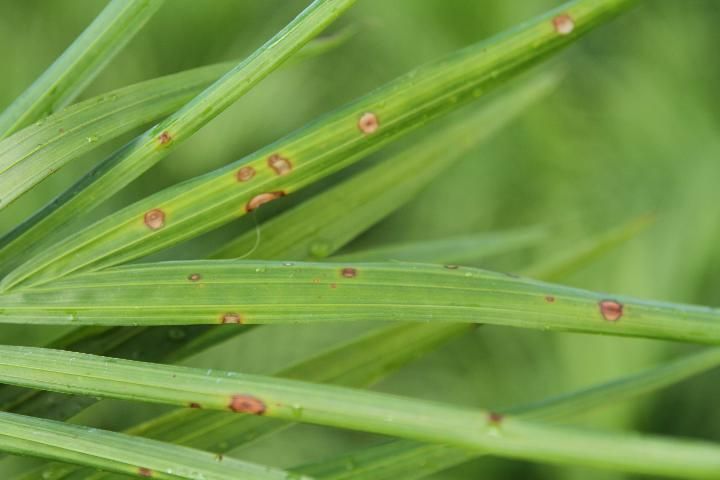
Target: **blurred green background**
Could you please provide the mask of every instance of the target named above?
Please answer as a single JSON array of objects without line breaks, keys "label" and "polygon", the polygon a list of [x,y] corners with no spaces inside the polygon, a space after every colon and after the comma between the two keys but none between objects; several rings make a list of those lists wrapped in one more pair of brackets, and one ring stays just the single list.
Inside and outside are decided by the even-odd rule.
[{"label": "blurred green background", "polygon": [[[717,306],[720,275],[720,135],[720,62],[716,51],[720,41],[720,3],[715,0],[652,0],[597,31],[544,67],[567,72],[561,87],[434,182],[422,195],[358,239],[352,248],[398,241],[420,240],[533,225],[545,226],[550,235],[538,248],[479,263],[483,266],[517,270],[555,255],[590,237],[644,214],[655,213],[655,223],[631,241],[561,281],[571,285],[650,298]],[[162,188],[233,161],[419,64],[480,40],[561,3],[547,0],[361,0],[331,31],[350,24],[358,33],[341,48],[317,58],[280,70],[97,212],[89,220]],[[660,342],[484,327],[454,341],[382,382],[377,389],[462,404],[495,408],[525,402],[634,371],[695,347]],[[307,3],[299,0],[170,0],[92,85],[82,98],[149,78],[215,62],[242,58],[264,42]],[[100,0],[0,0],[0,107],[8,104],[59,55],[105,5]],[[626,429],[720,440],[720,412],[717,408],[719,372],[709,373],[650,397],[590,413],[582,423],[609,429]],[[265,371],[371,328],[366,325],[262,327],[185,363],[250,372]],[[317,459],[384,439],[315,427],[300,427],[236,453],[241,457],[286,466]],[[621,478],[616,474],[485,459],[434,476],[439,479],[492,478]],[[0,215],[0,231],[5,232],[103,156],[133,136],[129,135],[74,163]],[[79,420],[112,429],[120,415],[141,417],[158,408],[103,401]],[[251,218],[164,255],[194,257],[214,249],[220,240],[254,225]],[[0,332],[0,340],[9,343],[40,343],[54,332],[9,327]]]}]

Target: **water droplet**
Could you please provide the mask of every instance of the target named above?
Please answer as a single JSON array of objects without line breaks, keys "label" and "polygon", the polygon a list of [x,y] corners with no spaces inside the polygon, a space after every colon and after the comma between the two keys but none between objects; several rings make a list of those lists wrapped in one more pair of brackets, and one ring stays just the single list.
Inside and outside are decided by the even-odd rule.
[{"label": "water droplet", "polygon": [[329,256],[333,251],[332,246],[329,241],[319,240],[312,243],[309,248],[310,255],[315,258],[325,258]]},{"label": "water droplet", "polygon": [[292,414],[293,418],[298,419],[298,420],[302,418],[303,412],[303,408],[301,405],[297,404],[293,404],[291,407]]}]

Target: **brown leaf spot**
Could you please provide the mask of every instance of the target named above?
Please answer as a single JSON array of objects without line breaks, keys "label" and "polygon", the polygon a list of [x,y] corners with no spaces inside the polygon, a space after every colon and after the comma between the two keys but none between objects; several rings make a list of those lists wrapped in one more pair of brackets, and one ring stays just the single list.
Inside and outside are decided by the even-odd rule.
[{"label": "brown leaf spot", "polygon": [[224,457],[222,453],[219,453],[215,455],[215,459],[219,462],[223,460]]},{"label": "brown leaf spot", "polygon": [[161,145],[165,145],[169,143],[172,139],[172,137],[168,131],[164,131],[158,136],[158,141]]},{"label": "brown leaf spot", "polygon": [[144,222],[146,226],[152,230],[157,230],[164,227],[165,223],[165,213],[160,209],[153,209],[144,214]]},{"label": "brown leaf spot", "polygon": [[246,166],[239,169],[236,174],[236,178],[239,182],[243,182],[247,181],[251,179],[255,176],[255,169],[251,166]]},{"label": "brown leaf spot", "polygon": [[226,324],[241,324],[242,322],[242,318],[239,314],[231,312],[227,313],[226,313],[222,316],[222,320],[221,323]]},{"label": "brown leaf spot", "polygon": [[547,295],[546,297],[545,295],[545,301],[549,303],[554,303],[555,301],[555,297],[551,295]]},{"label": "brown leaf spot", "polygon": [[153,476],[153,472],[151,469],[144,467],[140,467],[138,470],[138,474],[143,477],[148,477],[148,478]]},{"label": "brown leaf spot", "polygon": [[379,127],[379,121],[376,115],[370,112],[365,112],[367,113],[362,114],[358,121],[358,127],[360,131],[366,134],[371,134],[375,132]]},{"label": "brown leaf spot", "polygon": [[330,288],[335,289],[337,288],[337,284],[333,283],[331,285],[330,283]]},{"label": "brown leaf spot", "polygon": [[202,408],[201,404],[200,404],[196,402],[190,402],[189,405],[190,408],[196,409],[200,409]]},{"label": "brown leaf spot", "polygon": [[250,212],[256,209],[262,205],[266,203],[270,202],[285,195],[285,193],[281,191],[272,192],[264,193],[257,195],[250,200],[246,205],[246,211]]},{"label": "brown leaf spot", "polygon": [[504,417],[504,415],[500,413],[492,411],[488,413],[488,422],[491,424],[495,425],[499,425],[502,421]]},{"label": "brown leaf spot", "polygon": [[623,314],[623,305],[617,301],[611,300],[604,300],[599,303],[600,311],[603,317],[606,321],[615,322],[621,318]]},{"label": "brown leaf spot", "polygon": [[574,29],[575,25],[574,21],[570,15],[566,14],[562,14],[553,18],[552,22],[555,30],[557,34],[563,35],[567,35],[571,33]]},{"label": "brown leaf spot", "polygon": [[285,175],[291,172],[292,168],[292,164],[288,159],[283,157],[278,154],[274,154],[269,156],[267,161],[269,166],[274,170],[277,175]]},{"label": "brown leaf spot", "polygon": [[249,395],[239,394],[231,397],[229,408],[233,411],[239,413],[244,413],[256,415],[261,415],[265,413],[266,409],[266,405],[259,399]]},{"label": "brown leaf spot", "polygon": [[346,278],[355,278],[357,275],[357,270],[354,268],[350,267],[346,267],[341,270],[341,275]]},{"label": "brown leaf spot", "polygon": [[454,270],[459,268],[459,266],[457,265],[445,265],[444,267],[447,269]]},{"label": "brown leaf spot", "polygon": [[188,280],[192,282],[196,282],[202,279],[202,276],[198,273],[193,273],[188,276]]}]

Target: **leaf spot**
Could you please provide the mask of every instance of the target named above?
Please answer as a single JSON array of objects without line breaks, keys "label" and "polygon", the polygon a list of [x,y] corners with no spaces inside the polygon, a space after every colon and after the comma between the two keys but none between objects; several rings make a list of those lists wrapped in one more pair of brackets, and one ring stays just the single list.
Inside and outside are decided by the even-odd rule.
[{"label": "leaf spot", "polygon": [[236,176],[237,181],[241,182],[245,182],[251,179],[255,176],[255,169],[251,166],[246,166],[241,168],[237,171]]},{"label": "leaf spot", "polygon": [[358,129],[365,134],[371,134],[378,130],[379,126],[379,121],[376,115],[370,112],[367,112],[362,114],[358,121]]},{"label": "leaf spot", "polygon": [[269,166],[274,170],[277,175],[285,175],[291,172],[292,168],[292,164],[288,159],[283,157],[278,154],[274,154],[269,156],[267,161]]},{"label": "leaf spot", "polygon": [[354,268],[350,267],[346,267],[341,270],[341,275],[346,278],[355,278],[357,275],[357,270]]},{"label": "leaf spot", "polygon": [[153,209],[144,214],[144,222],[146,226],[152,230],[157,230],[163,228],[165,224],[165,213],[160,209]]},{"label": "leaf spot", "polygon": [[557,34],[563,35],[567,35],[571,33],[574,29],[575,25],[574,21],[570,15],[566,14],[562,14],[553,18],[552,22],[555,30]]},{"label": "leaf spot", "polygon": [[227,313],[225,313],[222,317],[222,322],[220,323],[227,324],[241,324],[242,322],[242,318],[239,314],[231,312]]},{"label": "leaf spot", "polygon": [[504,415],[500,413],[490,411],[492,412],[489,412],[487,417],[489,423],[495,425],[495,426],[499,425],[502,421],[504,417]]},{"label": "leaf spot", "polygon": [[228,407],[233,411],[239,413],[244,413],[256,415],[261,415],[265,413],[266,409],[266,405],[259,399],[249,395],[240,394],[232,396]]},{"label": "leaf spot", "polygon": [[250,200],[246,205],[246,211],[250,212],[256,209],[262,205],[277,199],[285,195],[285,193],[281,191],[274,192],[270,192],[264,193],[257,195]]},{"label": "leaf spot", "polygon": [[172,137],[168,131],[163,131],[158,137],[158,141],[161,145],[165,145],[172,141]]},{"label": "leaf spot", "polygon": [[616,322],[622,317],[623,313],[623,305],[617,301],[611,300],[604,300],[599,303],[600,311],[603,317],[607,321],[612,322]]}]

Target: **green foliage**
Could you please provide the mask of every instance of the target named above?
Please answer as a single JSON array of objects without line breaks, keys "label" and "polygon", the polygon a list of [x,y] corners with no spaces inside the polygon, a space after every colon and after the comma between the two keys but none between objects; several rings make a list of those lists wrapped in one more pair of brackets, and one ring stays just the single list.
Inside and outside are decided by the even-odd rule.
[{"label": "green foliage", "polygon": [[[4,138],[25,126],[65,106],[74,99],[127,43],[159,8],[164,0],[113,0],[94,21],[76,40],[43,74],[0,115],[0,138]],[[3,204],[8,201],[3,195]]]},{"label": "green foliage", "polygon": [[[707,432],[712,421],[686,428],[633,399],[676,384],[718,366],[717,348],[657,361],[679,343],[719,344],[718,309],[691,305],[713,301],[709,295],[695,295],[712,275],[716,231],[698,226],[681,262],[672,263],[657,238],[670,239],[697,209],[697,199],[714,198],[716,166],[708,161],[678,180],[689,193],[644,187],[652,175],[678,171],[672,162],[642,170],[642,182],[614,162],[649,155],[648,131],[665,131],[653,88],[673,81],[637,63],[606,59],[639,49],[623,39],[657,38],[647,7],[582,45],[564,68],[530,69],[635,4],[633,0],[574,0],[521,24],[523,4],[491,2],[479,17],[468,15],[473,3],[439,7],[431,2],[363,2],[326,0],[280,6],[113,0],[49,68],[0,114],[0,223],[8,228],[0,242],[0,366],[0,449],[9,455],[0,460],[0,477],[9,479],[240,478],[393,479],[505,477],[621,478],[612,473],[693,478],[720,477],[720,447]],[[703,108],[685,106],[682,117],[689,126],[656,153],[666,159],[715,131]],[[229,25],[237,46],[215,45],[233,59],[240,44],[246,59],[166,74],[165,58],[183,59],[178,70],[219,59],[190,47],[223,38],[222,25]],[[172,43],[165,36],[180,17],[196,22]],[[353,20],[324,38],[314,38],[346,12]],[[707,413],[706,393],[677,402]],[[244,22],[208,18],[223,11],[243,10]],[[164,54],[147,63],[137,45],[152,45]],[[633,91],[627,76],[637,73],[654,80]],[[672,198],[673,223],[654,197]],[[445,16],[459,36],[436,35]],[[328,77],[343,75],[342,64],[352,73],[337,89]],[[136,61],[145,80],[124,75]],[[416,68],[425,50],[440,59]],[[668,277],[647,270],[647,260],[666,269]],[[371,160],[362,161],[395,141],[401,144]],[[633,118],[617,128],[602,118]],[[272,39],[254,50],[247,43],[261,37]],[[369,77],[376,84],[398,77],[367,94]],[[225,164],[239,150],[255,152]],[[597,200],[576,203],[577,191]],[[652,422],[638,425],[640,408]],[[630,433],[649,425],[655,434]],[[454,112],[474,102],[473,111]],[[647,295],[672,301],[640,300]]]},{"label": "green foliage", "polygon": [[0,296],[1,320],[7,323],[71,325],[120,325],[133,326],[168,325],[303,323],[337,321],[401,321],[482,323],[540,329],[668,339],[713,344],[720,344],[720,311],[703,307],[656,302],[592,292],[466,267],[404,263],[392,264],[349,264],[222,260],[148,263],[77,275],[42,286]]},{"label": "green foliage", "polygon": [[62,460],[134,476],[168,479],[193,479],[202,478],[220,480],[244,478],[256,480],[287,479],[289,473],[232,459],[220,461],[213,454],[165,443],[84,427],[1,412],[0,419],[3,433],[0,437],[0,447],[2,451]]},{"label": "green foliage", "polygon": [[[39,284],[75,272],[99,269],[133,260],[199,235],[239,217],[263,204],[295,191],[351,164],[403,134],[486,93],[490,88],[505,81],[551,52],[563,46],[629,3],[625,0],[576,2],[522,26],[497,39],[481,42],[409,73],[289,136],[249,156],[215,171],[148,197],[47,248],[6,276],[0,284],[0,289]],[[146,157],[159,156],[164,144],[175,145],[174,141],[159,137],[167,131],[174,140],[180,133],[171,129],[176,120],[172,117],[147,133],[121,157],[127,157],[129,166],[134,167],[133,152],[138,152],[138,163]],[[114,191],[109,184],[125,183],[125,173],[108,171],[88,187],[93,191]],[[553,20],[560,14],[574,19],[571,35],[557,33]],[[198,122],[209,120],[203,101],[191,102],[191,112],[204,112]],[[68,219],[87,208],[89,203],[79,208],[69,206]],[[96,199],[96,194],[80,193],[85,198]],[[196,129],[193,115],[187,128]],[[363,127],[366,117],[370,123]]]},{"label": "green foliage", "polygon": [[[3,193],[3,208],[22,193],[69,162],[113,139],[140,126],[165,117],[179,109],[213,82],[233,68],[239,62],[229,62],[190,70],[150,80],[116,90],[78,103],[49,116],[37,124],[22,130],[22,134],[16,135],[0,144],[0,189]],[[2,268],[6,270],[20,263],[22,256],[28,256],[27,244],[47,240],[48,235],[59,236],[56,230],[64,221],[61,215],[47,215],[44,209],[0,239]],[[326,52],[344,40],[347,34],[315,40],[305,45],[292,59],[296,61]],[[65,201],[59,199],[48,208],[52,210],[58,209]]]}]

